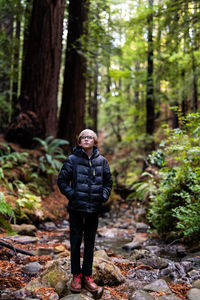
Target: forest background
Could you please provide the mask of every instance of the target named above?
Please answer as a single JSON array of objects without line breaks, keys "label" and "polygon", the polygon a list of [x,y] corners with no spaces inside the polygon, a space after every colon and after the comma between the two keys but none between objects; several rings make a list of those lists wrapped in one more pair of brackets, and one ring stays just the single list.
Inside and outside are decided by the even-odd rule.
[{"label": "forest background", "polygon": [[[3,215],[19,219],[24,215],[21,208],[31,209],[39,204],[40,200],[48,191],[44,184],[48,186],[53,184],[64,157],[70,150],[76,144],[76,137],[83,128],[90,128],[98,132],[103,139],[102,151],[109,159],[115,183],[115,190],[128,190],[127,200],[131,203],[138,200],[148,208],[148,220],[158,233],[164,235],[170,232],[190,239],[198,236],[200,232],[200,220],[199,211],[200,203],[199,132],[199,72],[200,5],[198,0],[136,0],[132,1],[106,0],[44,0],[0,0],[0,131],[8,143],[1,143],[0,176],[2,189],[0,210]],[[40,143],[42,151],[38,157],[34,157],[28,149],[36,148]],[[17,207],[13,208],[8,202],[10,194],[17,197]],[[10,145],[14,142],[27,150],[19,152]],[[5,220],[1,218],[2,225]]]}]

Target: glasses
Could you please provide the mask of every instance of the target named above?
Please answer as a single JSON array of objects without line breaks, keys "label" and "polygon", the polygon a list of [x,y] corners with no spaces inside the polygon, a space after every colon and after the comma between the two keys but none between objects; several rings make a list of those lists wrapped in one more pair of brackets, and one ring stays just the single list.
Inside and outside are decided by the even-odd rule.
[{"label": "glasses", "polygon": [[93,136],[81,136],[81,139],[84,140],[86,139],[91,140],[93,139]]}]

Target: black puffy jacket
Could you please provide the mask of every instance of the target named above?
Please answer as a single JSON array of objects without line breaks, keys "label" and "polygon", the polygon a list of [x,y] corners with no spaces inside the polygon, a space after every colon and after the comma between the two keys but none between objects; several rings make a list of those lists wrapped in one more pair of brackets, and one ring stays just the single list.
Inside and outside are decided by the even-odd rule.
[{"label": "black puffy jacket", "polygon": [[112,179],[109,167],[107,162],[105,158],[99,154],[97,147],[94,147],[93,153],[89,160],[86,153],[79,146],[74,149],[73,154],[68,157],[65,162],[59,174],[58,179],[58,185],[61,192],[67,197],[69,201],[68,206],[68,211],[77,211],[91,213],[98,213],[102,202],[106,202],[108,199],[111,191],[112,185]]}]

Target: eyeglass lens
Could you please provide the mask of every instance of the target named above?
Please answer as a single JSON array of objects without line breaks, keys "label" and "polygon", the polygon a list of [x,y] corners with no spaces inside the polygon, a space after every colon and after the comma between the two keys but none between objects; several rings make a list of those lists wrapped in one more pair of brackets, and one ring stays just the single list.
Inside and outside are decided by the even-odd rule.
[{"label": "eyeglass lens", "polygon": [[81,139],[85,139],[83,140],[87,139],[92,140],[94,138],[91,136],[82,136]]}]

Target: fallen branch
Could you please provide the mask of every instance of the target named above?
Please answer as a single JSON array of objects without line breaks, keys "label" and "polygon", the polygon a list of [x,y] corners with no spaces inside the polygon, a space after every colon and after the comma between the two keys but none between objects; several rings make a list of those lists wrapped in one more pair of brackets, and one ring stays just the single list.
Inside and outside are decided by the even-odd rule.
[{"label": "fallen branch", "polygon": [[27,255],[32,256],[36,256],[31,252],[27,251],[13,246],[12,244],[4,242],[5,241],[0,240],[0,245],[4,247],[8,248],[16,252],[17,252]]}]

